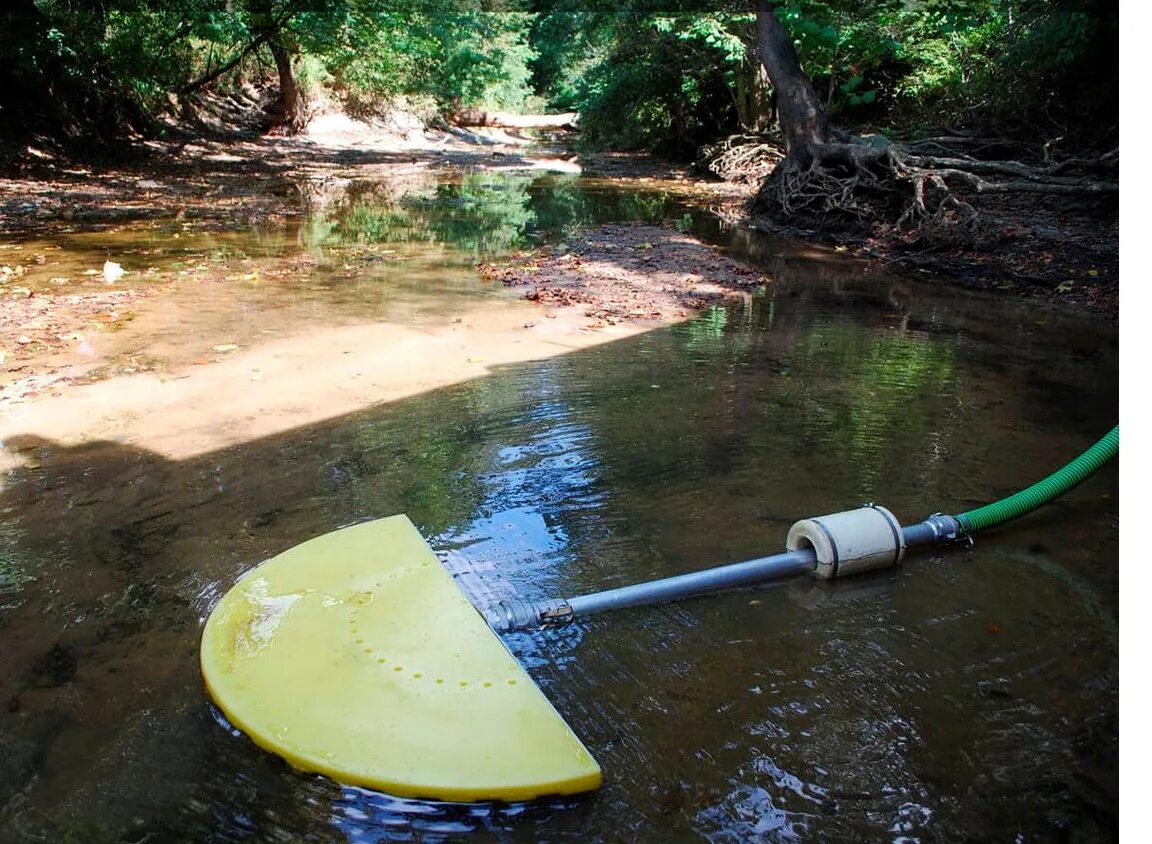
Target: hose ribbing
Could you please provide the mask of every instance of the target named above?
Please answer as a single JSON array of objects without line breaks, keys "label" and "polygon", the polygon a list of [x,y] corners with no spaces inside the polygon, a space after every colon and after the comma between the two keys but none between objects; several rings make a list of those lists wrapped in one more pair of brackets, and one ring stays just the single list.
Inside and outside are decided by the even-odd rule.
[{"label": "hose ribbing", "polygon": [[964,532],[968,534],[996,526],[1024,515],[1060,496],[1090,476],[1119,453],[1119,426],[1117,425],[1094,445],[1070,463],[1041,481],[1011,496],[956,516]]}]

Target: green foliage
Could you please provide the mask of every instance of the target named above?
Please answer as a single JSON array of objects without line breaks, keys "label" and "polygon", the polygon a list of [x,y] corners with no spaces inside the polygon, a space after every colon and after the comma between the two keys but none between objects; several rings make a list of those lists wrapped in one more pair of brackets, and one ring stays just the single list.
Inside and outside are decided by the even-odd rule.
[{"label": "green foliage", "polygon": [[96,138],[110,136],[120,124],[137,122],[139,114],[133,112],[125,98],[123,85],[111,72],[99,51],[93,48],[93,39],[98,35],[105,13],[96,16],[86,5],[80,5],[68,16],[59,8],[31,0],[12,0],[0,7],[0,135],[28,134],[43,129],[63,136],[82,133]]},{"label": "green foliage", "polygon": [[1058,97],[1102,83],[1115,87],[1116,9],[1094,0],[922,0],[918,2],[882,0],[835,3],[792,0],[778,7],[779,16],[793,34],[805,68],[817,91],[826,93],[828,110],[843,117],[870,119],[882,108],[891,116],[964,120],[977,110],[986,116],[1013,115],[1021,117],[1050,107]]},{"label": "green foliage", "polygon": [[470,4],[380,2],[376,0],[363,0],[353,5],[338,38],[323,57],[339,91],[355,111],[370,111],[398,95],[428,96],[443,107],[464,105],[493,108],[517,108],[531,95],[529,63],[535,55],[526,42],[531,19],[526,13],[488,13]]},{"label": "green foliage", "polygon": [[[43,118],[61,125],[112,125],[166,108],[171,94],[245,56],[217,85],[245,82],[274,85],[277,77],[264,38],[271,36],[294,55],[303,88],[330,87],[354,113],[374,112],[397,96],[426,100],[442,111],[463,106],[517,110],[544,99],[554,109],[581,111],[586,141],[595,146],[644,147],[668,154],[691,156],[700,144],[760,122],[769,106],[756,53],[754,17],[744,0],[701,3],[690,0],[510,0],[504,3],[394,0],[8,0],[0,10],[0,121],[8,132]],[[1091,126],[1114,118],[1118,99],[1115,54],[1119,16],[1114,4],[1089,0],[782,0],[775,10],[794,38],[805,71],[830,112],[841,122],[891,121],[894,116],[926,121],[962,118],[976,110],[1026,120],[1057,113]]]},{"label": "green foliage", "polygon": [[[792,35],[806,73],[832,116],[847,123],[911,118],[923,122],[1031,116],[1049,109],[1070,92],[1104,89],[1106,98],[1079,97],[1079,105],[1115,103],[1116,8],[1097,0],[786,0],[776,4],[776,14]],[[555,1],[538,3],[539,14],[532,28],[532,43],[539,54],[532,67],[537,88],[555,107],[582,111],[587,141],[596,146],[649,147],[668,152],[690,153],[694,144],[755,123],[746,112],[752,106],[765,110],[767,102],[747,100],[756,69],[754,21],[746,3],[702,4],[627,0],[608,11],[596,11],[596,4]]]},{"label": "green foliage", "polygon": [[541,12],[533,29],[533,42],[541,56],[534,65],[536,88],[555,108],[573,108],[581,112],[585,141],[591,145],[651,149],[668,154],[693,155],[700,144],[737,127],[737,111],[732,92],[738,72],[749,65],[746,39],[737,33],[741,24],[748,29],[749,14],[698,14],[677,11],[675,3],[652,4],[636,0],[610,12],[586,11],[563,3]]},{"label": "green foliage", "polygon": [[1115,126],[1118,119],[1118,10],[1116,4],[1092,0],[1024,0],[1012,6],[1012,15],[1001,9],[998,32],[993,32],[983,49],[971,94],[994,100],[1000,114],[1014,121],[1046,121],[1059,114],[1059,122],[1073,133]]},{"label": "green foliage", "polygon": [[365,112],[398,95],[426,95],[443,108],[466,106],[517,108],[531,95],[530,64],[535,54],[527,42],[532,16],[520,11],[486,12],[480,2],[449,4],[418,0],[91,0],[16,0],[0,13],[5,38],[0,39],[0,82],[21,82],[23,86],[0,96],[0,111],[16,116],[18,99],[20,111],[51,108],[43,101],[73,90],[69,97],[80,100],[111,96],[135,103],[153,114],[166,106],[169,95],[241,56],[247,56],[231,73],[214,80],[218,86],[243,81],[274,84],[276,75],[263,38],[272,37],[294,54],[303,86],[332,85],[353,107]]}]

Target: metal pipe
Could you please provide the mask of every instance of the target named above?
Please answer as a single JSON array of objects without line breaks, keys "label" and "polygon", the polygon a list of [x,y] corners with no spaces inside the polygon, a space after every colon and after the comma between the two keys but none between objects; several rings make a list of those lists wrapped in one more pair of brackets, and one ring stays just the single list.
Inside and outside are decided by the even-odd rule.
[{"label": "metal pipe", "polygon": [[656,603],[748,585],[767,580],[811,572],[816,564],[816,554],[810,547],[771,556],[623,587],[569,599],[565,602],[574,615],[583,615]]},{"label": "metal pipe", "polygon": [[664,602],[809,572],[816,567],[816,555],[812,549],[806,548],[771,556],[575,597],[565,600],[551,600],[535,603],[516,599],[503,601],[485,608],[483,614],[489,625],[499,633],[571,621],[575,616]]},{"label": "metal pipe", "polygon": [[[575,617],[613,610],[665,602],[811,572],[816,569],[817,557],[814,548],[805,547],[771,556],[566,599],[556,599],[535,603],[514,599],[487,607],[483,614],[494,631],[505,632],[544,625],[567,623]],[[901,528],[907,548],[941,544],[964,538],[956,517],[935,513],[919,524]]]}]

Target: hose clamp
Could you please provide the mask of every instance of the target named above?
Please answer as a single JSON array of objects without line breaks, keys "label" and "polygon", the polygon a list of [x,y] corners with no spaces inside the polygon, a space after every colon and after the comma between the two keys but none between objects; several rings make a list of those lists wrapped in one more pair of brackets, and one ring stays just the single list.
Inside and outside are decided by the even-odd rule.
[{"label": "hose clamp", "polygon": [[935,539],[933,544],[940,544],[962,542],[970,548],[974,545],[974,541],[970,533],[964,530],[959,520],[953,516],[940,512],[931,514],[924,522],[932,529]]},{"label": "hose clamp", "polygon": [[573,609],[568,603],[557,603],[540,612],[539,617],[540,623],[544,628],[563,625],[570,623],[573,619]]}]

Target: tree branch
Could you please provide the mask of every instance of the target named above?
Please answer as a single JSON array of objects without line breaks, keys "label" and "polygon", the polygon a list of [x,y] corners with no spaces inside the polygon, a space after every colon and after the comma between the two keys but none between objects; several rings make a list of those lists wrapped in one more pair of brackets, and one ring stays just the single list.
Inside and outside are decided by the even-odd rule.
[{"label": "tree branch", "polygon": [[186,97],[209,84],[238,65],[241,61],[267,41],[271,35],[271,31],[265,31],[247,44],[235,57],[219,67],[207,72],[197,79],[187,84],[180,89],[179,93],[181,97]]},{"label": "tree branch", "polygon": [[200,77],[182,87],[179,92],[180,97],[185,97],[209,84],[238,65],[245,58],[274,36],[299,12],[303,9],[303,2],[296,2],[288,3],[282,13],[260,29],[259,33],[232,59],[214,70],[208,71]]}]

